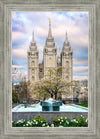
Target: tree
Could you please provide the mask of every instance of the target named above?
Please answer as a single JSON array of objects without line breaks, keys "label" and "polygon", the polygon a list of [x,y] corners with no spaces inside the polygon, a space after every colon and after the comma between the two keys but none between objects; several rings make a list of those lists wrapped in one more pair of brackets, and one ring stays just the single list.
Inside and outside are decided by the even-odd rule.
[{"label": "tree", "polygon": [[19,84],[19,93],[20,91],[19,95],[19,99],[22,101],[23,100],[27,100],[27,82],[23,80],[23,82],[22,80]]},{"label": "tree", "polygon": [[58,95],[61,96],[62,94],[66,94],[66,96],[70,94],[70,87],[73,86],[73,81],[69,82],[62,78],[62,67],[57,67],[59,68],[50,68],[47,73],[44,77],[44,78],[37,82],[34,82],[30,83],[29,87],[28,85],[28,90],[30,90],[31,95],[37,95],[38,98],[44,98],[44,100],[47,96],[53,98],[55,95],[55,99],[58,99]]},{"label": "tree", "polygon": [[13,103],[17,103],[18,101],[18,93],[17,95],[14,89],[12,89],[12,99]]}]

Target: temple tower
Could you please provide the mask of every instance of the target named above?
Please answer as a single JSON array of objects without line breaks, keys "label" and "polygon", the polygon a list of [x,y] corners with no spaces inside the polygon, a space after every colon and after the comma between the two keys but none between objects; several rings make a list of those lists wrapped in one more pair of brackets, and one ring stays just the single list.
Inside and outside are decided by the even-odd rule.
[{"label": "temple tower", "polygon": [[49,29],[48,36],[46,40],[45,46],[43,52],[43,57],[44,71],[44,75],[47,74],[48,69],[50,68],[57,67],[57,61],[56,54],[57,56],[57,51],[55,47],[54,38],[52,37],[51,26],[51,20],[49,20]]},{"label": "temple tower", "polygon": [[70,44],[68,40],[67,34],[66,32],[66,37],[64,42],[61,55],[61,59],[62,71],[62,78],[68,81],[69,83],[73,78],[73,52],[71,50]]},{"label": "temple tower", "polygon": [[29,49],[27,53],[28,59],[28,81],[32,82],[33,81],[38,81],[39,79],[39,59],[38,61],[39,57],[37,49],[36,43],[34,39],[34,34],[33,32],[32,39],[32,40],[30,44]]}]

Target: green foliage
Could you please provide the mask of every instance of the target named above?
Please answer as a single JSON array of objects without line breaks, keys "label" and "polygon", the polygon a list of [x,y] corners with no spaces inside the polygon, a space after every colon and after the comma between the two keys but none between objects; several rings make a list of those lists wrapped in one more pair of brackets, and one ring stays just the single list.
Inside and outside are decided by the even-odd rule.
[{"label": "green foliage", "polygon": [[79,104],[75,104],[77,105],[85,107],[88,107],[88,103],[83,103]]},{"label": "green foliage", "polygon": [[40,115],[36,117],[35,117],[31,120],[27,121],[23,120],[19,120],[18,122],[12,122],[12,127],[88,127],[88,122],[87,118],[86,121],[82,115],[81,116],[81,117],[72,118],[74,119],[72,120],[71,120],[66,117],[58,117],[52,120],[53,123],[52,124],[45,122],[47,121],[43,118],[45,117],[41,117]]},{"label": "green foliage", "polygon": [[16,94],[15,90],[12,89],[12,99],[13,103],[16,103],[18,100],[18,94]]},{"label": "green foliage", "polygon": [[72,122],[71,120],[72,124],[72,127],[77,127],[75,126],[80,127],[87,127],[88,125],[87,119],[86,121],[82,115],[81,116],[80,118],[73,118]]},{"label": "green foliage", "polygon": [[58,117],[54,119],[53,118],[53,123],[55,127],[63,126],[64,127],[87,127],[88,125],[88,121],[84,119],[84,118],[82,115],[81,117],[75,118],[72,119],[74,120],[71,120],[66,117]]},{"label": "green foliage", "polygon": [[43,123],[46,123],[47,122],[44,117],[43,117],[39,115],[38,116],[33,118],[32,120],[35,120],[39,122],[43,121]]},{"label": "green foliage", "polygon": [[44,117],[41,117],[40,115],[36,117],[35,117],[31,120],[27,121],[23,120],[24,119],[17,121],[19,122],[12,122],[12,126],[15,127],[45,127],[49,126]]},{"label": "green foliage", "polygon": [[70,127],[71,125],[71,120],[66,117],[58,117],[52,120],[55,127],[63,126],[64,127]]}]

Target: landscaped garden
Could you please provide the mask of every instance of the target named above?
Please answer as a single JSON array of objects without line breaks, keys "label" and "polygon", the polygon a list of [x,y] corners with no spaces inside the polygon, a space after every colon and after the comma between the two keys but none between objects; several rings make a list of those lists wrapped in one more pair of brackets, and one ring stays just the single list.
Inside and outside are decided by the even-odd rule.
[{"label": "landscaped garden", "polygon": [[28,121],[24,120],[20,120],[16,122],[12,122],[12,127],[88,127],[88,122],[87,118],[86,121],[82,115],[80,116],[82,117],[78,117],[74,118],[71,120],[66,117],[58,117],[52,120],[51,123],[49,123],[44,119],[46,118],[40,116],[40,115],[36,117],[35,117],[31,120]]}]

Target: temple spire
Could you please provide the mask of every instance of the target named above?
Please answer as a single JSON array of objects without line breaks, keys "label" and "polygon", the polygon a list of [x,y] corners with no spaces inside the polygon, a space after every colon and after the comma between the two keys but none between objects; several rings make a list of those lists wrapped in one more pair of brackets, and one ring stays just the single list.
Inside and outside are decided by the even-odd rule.
[{"label": "temple spire", "polygon": [[68,39],[67,32],[66,33],[65,43],[68,43]]},{"label": "temple spire", "polygon": [[48,38],[52,38],[51,25],[51,19],[49,19],[49,27]]},{"label": "temple spire", "polygon": [[32,42],[34,42],[34,32],[33,30],[32,37]]}]

